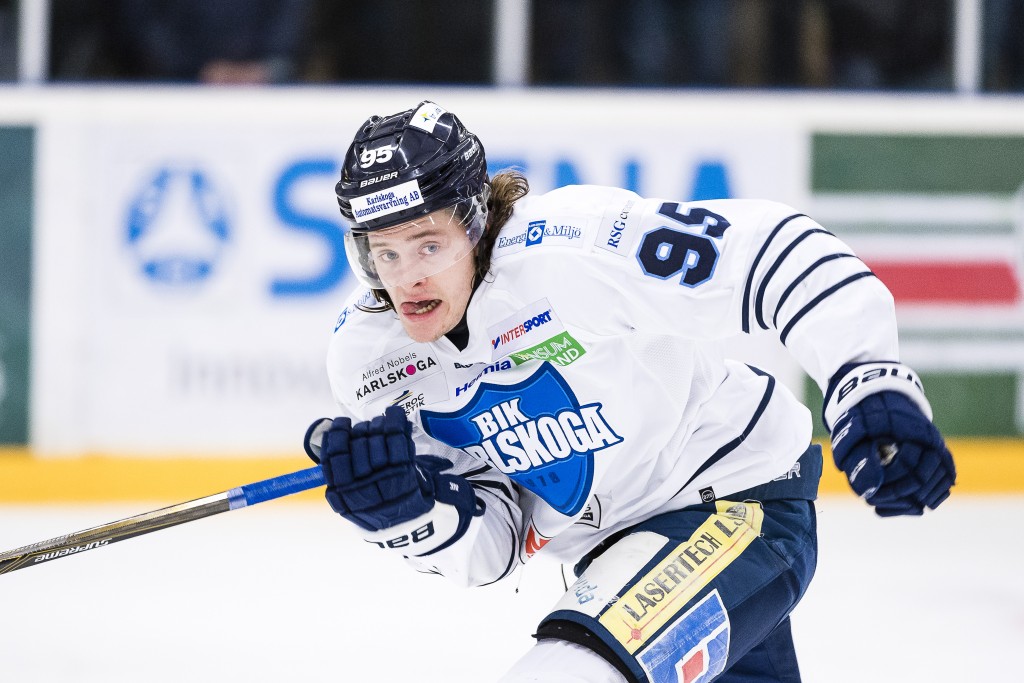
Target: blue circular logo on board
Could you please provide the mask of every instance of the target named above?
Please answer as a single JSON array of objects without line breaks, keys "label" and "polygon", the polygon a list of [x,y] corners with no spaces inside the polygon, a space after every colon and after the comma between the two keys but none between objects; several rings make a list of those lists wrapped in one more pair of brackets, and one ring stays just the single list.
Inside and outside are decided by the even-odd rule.
[{"label": "blue circular logo on board", "polygon": [[171,286],[201,284],[212,275],[231,236],[230,220],[224,197],[202,170],[194,167],[167,166],[158,170],[131,201],[127,213],[125,236],[127,245],[138,260],[141,273],[150,281]]}]

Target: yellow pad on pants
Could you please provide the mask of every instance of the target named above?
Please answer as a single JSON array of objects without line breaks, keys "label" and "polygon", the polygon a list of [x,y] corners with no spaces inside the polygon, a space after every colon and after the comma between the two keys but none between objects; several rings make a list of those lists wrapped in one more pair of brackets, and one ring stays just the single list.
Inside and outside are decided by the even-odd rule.
[{"label": "yellow pad on pants", "polygon": [[722,500],[716,502],[716,513],[708,518],[688,539],[670,552],[668,556],[623,592],[623,596],[608,608],[599,619],[600,623],[633,655],[649,637],[678,615],[680,609],[742,553],[761,532],[763,512],[757,503],[740,503]]}]

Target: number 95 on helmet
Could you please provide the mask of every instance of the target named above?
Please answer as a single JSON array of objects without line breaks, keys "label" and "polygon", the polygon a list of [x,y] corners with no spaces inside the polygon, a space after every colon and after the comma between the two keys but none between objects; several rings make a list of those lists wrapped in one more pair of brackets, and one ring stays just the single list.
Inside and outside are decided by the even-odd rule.
[{"label": "number 95 on helmet", "polygon": [[376,290],[403,284],[441,272],[471,253],[486,228],[489,188],[484,147],[454,114],[426,100],[414,108],[387,116],[372,116],[358,130],[346,154],[336,192],[341,213],[346,220],[346,254],[354,273],[362,283]]}]

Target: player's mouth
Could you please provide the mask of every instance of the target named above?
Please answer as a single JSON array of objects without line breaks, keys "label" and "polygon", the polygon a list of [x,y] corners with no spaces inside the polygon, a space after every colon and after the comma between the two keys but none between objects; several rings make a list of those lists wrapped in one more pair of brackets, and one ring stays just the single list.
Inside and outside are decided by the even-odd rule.
[{"label": "player's mouth", "polygon": [[414,320],[426,316],[437,308],[441,304],[441,300],[434,299],[412,302],[405,302],[401,304],[401,310],[402,314],[409,318]]}]

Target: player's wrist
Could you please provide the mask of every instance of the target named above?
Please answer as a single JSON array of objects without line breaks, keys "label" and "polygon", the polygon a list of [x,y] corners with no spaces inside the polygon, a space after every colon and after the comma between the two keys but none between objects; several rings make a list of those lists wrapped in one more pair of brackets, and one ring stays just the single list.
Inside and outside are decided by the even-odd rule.
[{"label": "player's wrist", "polygon": [[885,391],[895,391],[905,396],[913,402],[930,421],[932,417],[932,410],[917,374],[911,368],[898,362],[890,361],[872,361],[864,363],[844,366],[830,383],[824,399],[822,417],[826,427],[831,433],[835,426],[838,418],[868,396]]}]

